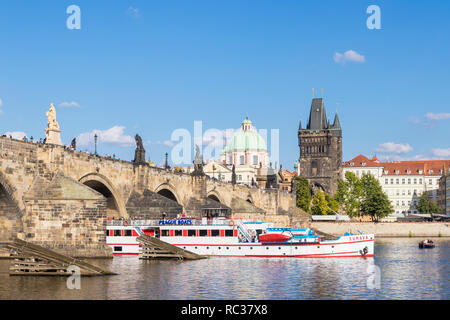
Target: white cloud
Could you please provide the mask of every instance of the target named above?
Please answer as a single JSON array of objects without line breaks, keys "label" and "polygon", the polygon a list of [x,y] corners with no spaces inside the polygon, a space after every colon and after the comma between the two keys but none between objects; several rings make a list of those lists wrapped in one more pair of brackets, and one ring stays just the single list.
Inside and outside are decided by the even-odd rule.
[{"label": "white cloud", "polygon": [[131,6],[127,9],[127,12],[126,10],[127,15],[131,16],[131,17],[136,19],[140,17],[140,10],[137,8],[135,8]]},{"label": "white cloud", "polygon": [[375,150],[380,152],[387,153],[391,153],[398,154],[407,153],[413,150],[413,148],[408,144],[397,144],[393,142],[388,142],[378,145],[381,146]]},{"label": "white cloud", "polygon": [[135,140],[132,136],[124,135],[125,126],[115,126],[111,128],[106,130],[100,130],[96,129],[90,132],[80,134],[77,138],[77,145],[84,147],[94,144],[94,136],[96,133],[98,137],[97,144],[107,144],[114,145],[122,147],[130,147],[135,145]]},{"label": "white cloud", "polygon": [[450,158],[450,148],[445,149],[441,149],[437,148],[436,149],[432,149],[432,153],[435,157],[444,158]]},{"label": "white cloud", "polygon": [[58,105],[60,107],[78,107],[80,106],[77,102],[73,101],[71,102],[63,102]]},{"label": "white cloud", "polygon": [[334,61],[337,63],[344,64],[348,61],[353,62],[364,63],[365,61],[365,57],[356,52],[352,50],[349,50],[342,54],[337,52],[336,51],[333,57]]},{"label": "white cloud", "polygon": [[437,114],[430,112],[425,115],[426,120],[427,119],[432,120],[440,120],[449,119],[450,117],[450,113],[439,113]]},{"label": "white cloud", "polygon": [[3,104],[2,99],[0,97],[0,108]]},{"label": "white cloud", "polygon": [[19,131],[15,131],[13,132],[6,132],[4,133],[7,137],[12,136],[13,139],[17,139],[20,140],[25,136],[27,136],[28,135],[24,132]]}]

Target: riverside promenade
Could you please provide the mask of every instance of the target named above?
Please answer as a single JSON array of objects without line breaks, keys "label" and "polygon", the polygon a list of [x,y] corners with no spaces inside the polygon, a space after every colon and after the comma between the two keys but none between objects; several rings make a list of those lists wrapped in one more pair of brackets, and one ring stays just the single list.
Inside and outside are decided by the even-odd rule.
[{"label": "riverside promenade", "polygon": [[311,228],[336,236],[344,234],[346,232],[358,233],[360,231],[364,233],[375,233],[376,238],[383,237],[450,237],[450,222],[380,222],[376,223],[370,222],[311,222]]}]

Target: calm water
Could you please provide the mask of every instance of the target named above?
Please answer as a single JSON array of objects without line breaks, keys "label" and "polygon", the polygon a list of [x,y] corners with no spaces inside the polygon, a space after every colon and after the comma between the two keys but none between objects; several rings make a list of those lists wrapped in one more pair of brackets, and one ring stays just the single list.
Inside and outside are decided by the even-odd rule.
[{"label": "calm water", "polygon": [[[115,276],[81,278],[81,290],[69,290],[66,286],[66,277],[12,277],[8,276],[9,260],[0,260],[0,299],[269,299],[273,300],[282,299],[450,299],[450,293],[450,239],[435,239],[437,247],[433,249],[418,250],[418,239],[379,239],[376,243],[375,251],[376,257],[367,259],[356,258],[297,259],[293,258],[213,258],[197,261],[178,262],[174,261],[142,261],[135,257],[116,257],[112,260],[91,260],[94,264],[101,265],[121,275]],[[381,289],[367,289],[367,267],[370,263],[377,265],[381,271]]]}]

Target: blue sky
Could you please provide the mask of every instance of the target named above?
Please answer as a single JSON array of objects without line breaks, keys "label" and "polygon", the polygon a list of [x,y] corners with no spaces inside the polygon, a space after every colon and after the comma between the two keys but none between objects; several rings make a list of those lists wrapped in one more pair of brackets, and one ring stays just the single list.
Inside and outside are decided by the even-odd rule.
[{"label": "blue sky", "polygon": [[[158,164],[164,162],[164,152],[171,152],[171,133],[178,128],[185,128],[193,134],[195,120],[203,120],[203,130],[238,128],[246,113],[258,129],[280,129],[280,161],[284,168],[292,169],[298,156],[297,131],[299,119],[306,125],[314,87],[317,98],[324,87],[325,107],[332,122],[337,104],[343,132],[344,161],[361,154],[392,160],[450,158],[450,32],[450,1],[266,1],[262,0],[192,1],[18,1],[0,2],[0,124],[2,132],[23,132],[35,138],[45,137],[46,113],[52,101],[55,105],[64,143],[69,144],[73,137],[78,137],[82,149],[94,149],[84,139],[97,129],[104,135],[98,147],[100,153],[114,154],[130,161],[134,154],[134,134],[139,133],[145,142],[148,156]],[[73,3],[81,8],[81,30],[68,30],[66,8]],[[373,3],[381,8],[381,30],[368,30],[366,8]]]}]

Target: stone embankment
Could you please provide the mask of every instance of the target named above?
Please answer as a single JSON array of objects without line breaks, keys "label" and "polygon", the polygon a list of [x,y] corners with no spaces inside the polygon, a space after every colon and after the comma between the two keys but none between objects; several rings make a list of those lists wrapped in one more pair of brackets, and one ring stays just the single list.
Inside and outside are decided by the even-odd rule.
[{"label": "stone embankment", "polygon": [[364,233],[375,233],[377,237],[450,237],[450,222],[381,222],[377,223],[369,222],[311,222],[310,224],[311,228],[319,230],[326,233],[338,236],[343,234],[346,232],[358,233],[360,231]]}]

